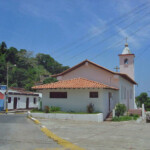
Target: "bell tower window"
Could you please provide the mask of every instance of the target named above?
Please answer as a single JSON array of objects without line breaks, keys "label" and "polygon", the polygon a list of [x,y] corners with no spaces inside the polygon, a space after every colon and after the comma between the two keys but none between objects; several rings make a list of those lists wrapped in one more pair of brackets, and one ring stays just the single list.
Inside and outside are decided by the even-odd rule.
[{"label": "bell tower window", "polygon": [[127,57],[124,61],[124,64],[128,64],[128,60]]}]

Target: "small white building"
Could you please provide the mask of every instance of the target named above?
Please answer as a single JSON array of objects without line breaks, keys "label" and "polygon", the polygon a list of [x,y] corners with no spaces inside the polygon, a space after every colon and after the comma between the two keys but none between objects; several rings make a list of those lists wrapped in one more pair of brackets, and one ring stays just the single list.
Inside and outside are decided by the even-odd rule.
[{"label": "small white building", "polygon": [[60,107],[64,111],[75,111],[77,112],[86,111],[87,107],[90,103],[94,104],[95,112],[102,112],[104,119],[110,113],[117,103],[121,103],[126,105],[127,109],[135,109],[135,91],[134,86],[136,83],[134,80],[134,54],[131,53],[126,43],[123,52],[119,55],[120,61],[120,72],[114,72],[103,67],[88,60],[86,60],[67,70],[59,74],[52,76],[57,78],[60,81],[53,83],[35,86],[32,89],[36,89],[42,93],[42,98],[43,110],[45,106],[56,106]]},{"label": "small white building", "polygon": [[[38,108],[39,106],[39,102],[41,95],[41,94],[33,92],[29,92],[21,89],[19,88],[12,88],[11,90],[11,87],[8,91],[8,110],[24,109],[29,109]],[[4,104],[4,111],[6,108],[6,99],[7,99],[5,95]]]}]

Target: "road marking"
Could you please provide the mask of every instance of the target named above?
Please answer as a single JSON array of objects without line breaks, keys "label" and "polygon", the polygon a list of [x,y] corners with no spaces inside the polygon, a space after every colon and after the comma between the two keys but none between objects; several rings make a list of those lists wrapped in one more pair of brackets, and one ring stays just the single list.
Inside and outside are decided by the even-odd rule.
[{"label": "road marking", "polygon": [[27,117],[29,118],[33,121],[35,122],[33,123],[40,124],[41,124],[40,121],[30,116]]},{"label": "road marking", "polygon": [[41,130],[50,138],[57,142],[58,144],[62,146],[67,150],[85,150],[85,149],[78,146],[70,142],[59,137],[45,127],[42,127]]},{"label": "road marking", "polygon": [[[45,134],[50,138],[52,139],[60,145],[64,147],[62,148],[53,148],[39,149],[35,149],[38,150],[85,150],[85,149],[78,146],[70,142],[59,137],[52,132],[44,126],[42,124],[41,126],[41,131]],[[27,117],[29,118],[37,124],[41,124],[40,121],[30,116]]]},{"label": "road marking", "polygon": [[38,148],[36,149],[34,150],[68,150],[70,149],[62,148]]}]

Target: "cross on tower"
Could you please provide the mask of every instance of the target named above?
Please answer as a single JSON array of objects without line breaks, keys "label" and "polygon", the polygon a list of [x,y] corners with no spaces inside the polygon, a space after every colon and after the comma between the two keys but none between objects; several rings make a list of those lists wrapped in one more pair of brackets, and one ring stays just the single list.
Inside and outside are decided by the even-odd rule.
[{"label": "cross on tower", "polygon": [[113,69],[117,69],[116,70],[117,73],[120,68],[117,66]]}]

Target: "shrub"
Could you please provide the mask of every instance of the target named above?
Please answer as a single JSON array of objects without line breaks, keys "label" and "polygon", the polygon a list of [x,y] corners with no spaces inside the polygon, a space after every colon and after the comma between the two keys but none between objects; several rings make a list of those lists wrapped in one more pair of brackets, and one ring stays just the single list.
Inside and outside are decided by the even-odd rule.
[{"label": "shrub", "polygon": [[49,110],[49,106],[45,106],[44,108],[44,112],[47,113],[49,113],[50,109]]},{"label": "shrub", "polygon": [[87,112],[89,113],[93,113],[94,111],[94,104],[90,103],[91,104],[87,105]]},{"label": "shrub", "polygon": [[126,111],[126,106],[123,104],[117,104],[115,110],[115,115],[119,117],[119,116],[123,116]]},{"label": "shrub", "polygon": [[51,113],[52,112],[56,112],[61,110],[61,108],[60,107],[52,106],[50,108]]}]

